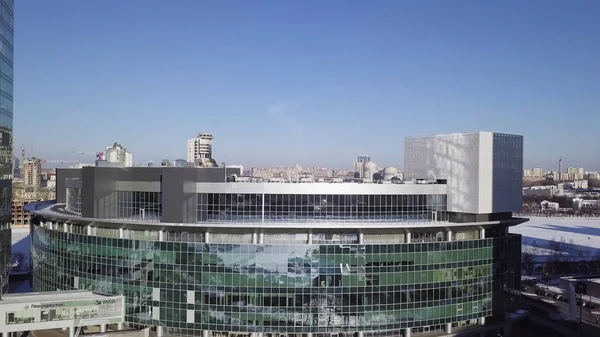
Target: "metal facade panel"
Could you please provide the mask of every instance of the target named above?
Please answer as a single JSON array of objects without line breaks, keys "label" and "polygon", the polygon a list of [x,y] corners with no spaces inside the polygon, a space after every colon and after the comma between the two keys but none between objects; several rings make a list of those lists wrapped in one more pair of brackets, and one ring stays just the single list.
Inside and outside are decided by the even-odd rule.
[{"label": "metal facade panel", "polygon": [[503,212],[519,212],[522,208],[523,166],[523,136],[515,135],[494,133],[493,176],[492,190],[493,208],[492,212],[496,213]]},{"label": "metal facade panel", "polygon": [[126,191],[147,192],[160,192],[161,190],[160,181],[116,181],[115,187],[117,191]]},{"label": "metal facade panel", "polygon": [[405,176],[411,178],[438,179],[447,179],[448,212],[481,214],[511,212],[520,211],[522,204],[523,142],[523,137],[518,135],[483,132],[475,133],[459,133],[426,137],[406,138],[405,143]]},{"label": "metal facade panel", "polygon": [[479,151],[478,174],[478,213],[483,214],[493,213],[493,198],[492,194],[493,190],[493,170],[494,166],[493,162],[494,152],[494,148],[493,133],[489,132],[481,132],[479,139]]},{"label": "metal facade panel", "polygon": [[436,179],[447,179],[448,211],[464,213],[479,213],[479,133],[454,134],[415,138],[406,138],[405,143],[405,161],[405,176],[411,178]]}]

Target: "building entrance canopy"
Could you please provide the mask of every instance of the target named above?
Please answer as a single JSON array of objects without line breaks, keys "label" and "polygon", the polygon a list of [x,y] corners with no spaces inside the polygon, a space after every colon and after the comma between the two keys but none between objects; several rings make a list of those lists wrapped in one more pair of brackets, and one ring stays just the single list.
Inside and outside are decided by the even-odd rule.
[{"label": "building entrance canopy", "polygon": [[70,328],[86,326],[124,323],[124,296],[107,296],[88,291],[77,291],[64,291],[37,293],[11,294],[3,296],[0,302],[0,333],[30,331],[62,328]]}]

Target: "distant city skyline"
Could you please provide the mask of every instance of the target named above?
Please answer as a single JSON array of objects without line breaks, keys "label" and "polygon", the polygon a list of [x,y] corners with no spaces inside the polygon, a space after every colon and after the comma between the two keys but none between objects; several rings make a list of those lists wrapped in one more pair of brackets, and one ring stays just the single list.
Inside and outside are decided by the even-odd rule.
[{"label": "distant city skyline", "polygon": [[[403,137],[483,130],[524,135],[525,167],[554,167],[558,157],[563,155],[564,165],[600,169],[600,149],[596,138],[600,117],[597,102],[598,63],[600,2],[546,2],[541,0],[486,2],[468,0],[459,2],[281,2],[277,1],[221,3],[181,0],[167,6],[161,1],[66,1],[52,2],[21,2],[15,16],[19,33],[15,41],[15,61],[14,146],[32,148],[31,154],[50,159],[78,159],[73,150],[100,151],[116,141],[127,147],[137,161],[186,158],[186,141],[201,131],[214,133],[214,158],[219,162],[240,163],[247,167],[298,164],[350,168],[357,155],[368,154],[378,165],[403,167]],[[42,128],[32,133],[31,124]]]},{"label": "distant city skyline", "polygon": [[[331,169],[352,169],[358,157],[367,156],[380,167],[387,167],[391,166],[403,169],[403,149],[399,149],[398,159],[392,163],[370,155],[368,151],[359,151],[347,158],[331,158],[327,161],[320,161],[299,157],[295,160],[286,155],[280,159],[274,158],[262,162],[253,160],[242,161],[229,154],[221,152],[219,148],[219,138],[215,137],[213,148],[214,157],[218,165],[224,162],[228,164],[240,164],[247,168],[256,167],[266,167],[289,166],[294,165],[324,167]],[[95,149],[89,149],[90,151],[84,154],[77,154],[78,151],[66,151],[51,149],[45,154],[34,148],[27,151],[27,157],[36,157],[51,161],[66,160],[65,165],[57,167],[64,167],[77,162],[93,164],[96,158],[92,155],[96,152],[101,152],[116,141],[108,140],[105,146]],[[545,170],[557,171],[559,158],[563,158],[563,169],[564,173],[570,167],[582,167],[587,171],[600,171],[600,161],[595,165],[587,165],[576,162],[571,162],[567,156],[558,156],[554,159],[535,161],[524,155],[524,169],[541,168]],[[139,165],[150,161],[159,166],[161,161],[165,159],[172,161],[180,159],[186,159],[188,139],[184,139],[180,145],[179,156],[174,156],[167,153],[147,156],[138,155],[135,151],[130,151],[135,157],[134,164]],[[20,146],[15,146],[13,153],[17,156],[20,152]],[[123,144],[129,148],[136,148],[135,144]],[[593,163],[595,157],[585,159]],[[43,167],[54,167],[57,165],[51,165]],[[528,137],[524,134],[525,143]],[[333,151],[333,155],[340,151]],[[384,154],[384,158],[390,158]],[[528,153],[526,147],[524,152]]]},{"label": "distant city skyline", "polygon": [[[348,160],[337,164],[331,164],[305,161],[307,162],[294,161],[288,162],[269,162],[261,163],[243,162],[232,157],[215,152],[214,156],[218,165],[225,163],[228,165],[243,165],[245,170],[254,167],[264,168],[273,167],[290,167],[295,165],[299,165],[303,167],[318,167],[337,170],[353,170],[357,155],[358,156],[369,154],[361,152],[355,156],[347,159]],[[72,165],[74,161],[79,161],[86,164],[93,164],[96,159],[89,156],[79,156],[71,154],[65,156],[65,161],[70,161],[62,165],[55,163],[57,159],[47,159],[54,161],[53,165],[44,165],[44,168],[65,167]],[[137,155],[134,165],[140,166],[144,163],[153,162],[155,166],[160,166],[161,161],[166,159],[171,162],[182,159],[185,160],[185,156],[178,157],[160,156],[153,157],[141,158]],[[524,170],[538,168],[549,171],[558,171],[558,159],[553,163],[546,161],[546,165],[532,163],[526,157],[524,160]],[[583,168],[587,171],[600,171],[600,164],[595,166],[578,165],[574,163],[570,164],[565,161],[563,156],[563,172],[566,172],[568,168],[572,167]],[[379,168],[390,167],[395,167],[401,170],[404,168],[402,158],[395,163],[388,163],[372,158],[371,160],[376,163]],[[36,153],[35,156],[42,159],[51,158]],[[230,158],[225,160],[219,158]],[[16,154],[18,149],[14,149]]]}]

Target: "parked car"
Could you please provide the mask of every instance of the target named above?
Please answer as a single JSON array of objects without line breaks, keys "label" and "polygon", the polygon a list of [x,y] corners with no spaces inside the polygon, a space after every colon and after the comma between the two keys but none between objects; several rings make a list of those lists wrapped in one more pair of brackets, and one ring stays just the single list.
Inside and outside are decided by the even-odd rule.
[{"label": "parked car", "polygon": [[558,294],[554,296],[554,299],[562,301],[566,301],[565,302],[567,301],[567,297],[563,295],[559,294]]}]

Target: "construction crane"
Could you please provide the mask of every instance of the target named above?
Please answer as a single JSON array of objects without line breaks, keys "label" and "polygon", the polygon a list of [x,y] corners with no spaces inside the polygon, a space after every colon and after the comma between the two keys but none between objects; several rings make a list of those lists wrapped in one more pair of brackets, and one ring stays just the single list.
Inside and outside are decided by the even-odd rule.
[{"label": "construction crane", "polygon": [[44,164],[67,164],[71,163],[71,164],[75,163],[76,164],[80,163],[80,161],[74,160],[42,160],[40,161]]},{"label": "construction crane", "polygon": [[25,171],[24,172],[25,168],[26,153],[26,149],[32,150],[33,152],[33,148],[26,148],[24,144],[22,144],[21,149],[21,160],[20,164],[21,168],[20,173],[21,179],[24,179]]},{"label": "construction crane", "polygon": [[28,147],[30,148],[26,148],[23,144],[21,147],[21,162],[22,160],[21,164],[25,161],[26,157],[26,150],[32,150],[32,151],[35,149]]},{"label": "construction crane", "polygon": [[83,151],[82,151],[74,151],[74,153],[82,155],[95,155],[97,160],[103,160],[104,158],[104,152]]}]

